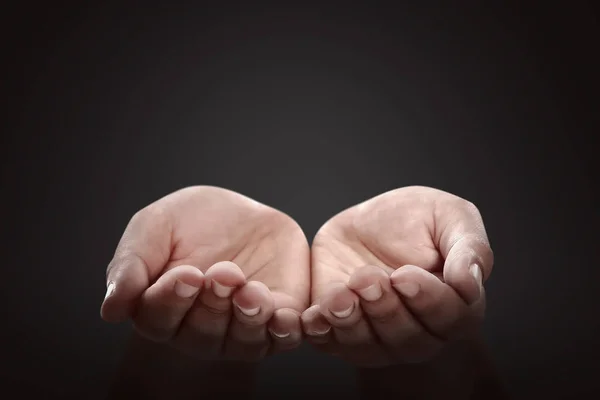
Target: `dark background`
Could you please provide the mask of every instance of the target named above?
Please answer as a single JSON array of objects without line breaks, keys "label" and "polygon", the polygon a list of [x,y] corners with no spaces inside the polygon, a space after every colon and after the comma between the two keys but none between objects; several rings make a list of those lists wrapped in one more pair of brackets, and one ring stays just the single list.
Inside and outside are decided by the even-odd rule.
[{"label": "dark background", "polygon": [[[485,330],[498,367],[512,392],[519,397],[546,394],[551,398],[571,398],[592,393],[598,359],[598,213],[597,174],[593,171],[600,110],[598,99],[598,15],[590,4],[569,1],[562,4],[486,6],[424,3],[376,9],[294,6],[271,8],[256,5],[191,6],[107,3],[28,5],[3,11],[2,100],[6,115],[2,149],[2,336],[2,380],[22,394],[87,398],[103,395],[123,347],[128,326],[109,326],[98,318],[105,287],[104,269],[130,216],[138,209],[172,191],[192,184],[211,184],[233,189],[291,214],[311,238],[323,222],[338,211],[393,188],[413,184],[435,186],[474,201],[483,214],[496,255],[496,268],[488,285],[489,309]],[[262,366],[261,391],[288,393],[313,385],[329,385],[344,393],[353,392],[352,369],[306,348],[268,361]]]}]

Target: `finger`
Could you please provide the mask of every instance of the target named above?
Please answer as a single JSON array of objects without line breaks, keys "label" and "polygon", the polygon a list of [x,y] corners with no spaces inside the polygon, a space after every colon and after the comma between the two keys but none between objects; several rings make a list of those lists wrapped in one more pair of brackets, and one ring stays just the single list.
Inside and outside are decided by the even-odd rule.
[{"label": "finger", "polygon": [[235,290],[244,285],[246,281],[243,273],[237,265],[228,261],[213,264],[205,273],[205,286],[186,315],[175,338],[175,346],[201,358],[212,358],[219,354],[223,345],[232,312],[232,296]]},{"label": "finger", "polygon": [[291,350],[299,346],[302,341],[302,328],[300,318],[300,313],[293,309],[285,308],[276,310],[268,324],[268,329],[271,335],[271,353],[278,353]]},{"label": "finger", "polygon": [[473,316],[468,305],[464,301],[452,288],[424,269],[411,265],[407,265],[400,268],[392,273],[391,280],[393,287],[401,294],[403,301],[417,319],[435,336],[444,341],[455,337],[462,333],[462,329],[468,327]]},{"label": "finger", "polygon": [[359,297],[343,283],[331,283],[319,301],[320,311],[331,325],[337,342],[341,345],[357,347],[357,346],[374,344],[373,339],[368,323],[363,317],[363,313],[359,303]]},{"label": "finger", "polygon": [[119,322],[131,317],[137,302],[142,294],[156,278],[169,259],[171,246],[171,225],[169,217],[160,206],[155,203],[137,212],[130,221],[118,245],[114,256],[107,269],[107,292],[101,308],[101,317],[108,322]]},{"label": "finger", "polygon": [[135,327],[142,336],[154,341],[165,341],[174,336],[187,312],[192,305],[204,282],[204,276],[200,270],[192,266],[185,265],[174,268],[163,275],[154,284],[143,293],[133,318]]},{"label": "finger", "polygon": [[228,335],[225,346],[224,354],[229,359],[249,361],[256,361],[262,358],[266,353],[270,343],[266,325],[272,316],[274,309],[274,302],[268,287],[261,282],[256,281],[252,281],[247,283],[237,291],[233,297],[233,302],[234,306],[233,317],[229,326]]},{"label": "finger", "polygon": [[304,311],[301,315],[301,322],[303,331],[306,336],[308,342],[326,352],[330,353],[335,352],[338,348],[332,333],[332,329],[331,325],[323,315],[320,310],[320,306],[315,304]]},{"label": "finger", "polygon": [[442,216],[436,221],[440,228],[436,239],[439,248],[445,260],[444,269],[444,281],[454,288],[458,293],[469,305],[482,298],[482,284],[490,275],[492,271],[494,258],[480,213],[475,206],[470,203],[464,202],[461,206],[446,210],[439,210],[438,214]]},{"label": "finger", "polygon": [[392,287],[390,279],[386,272],[376,266],[366,266],[356,270],[350,278],[348,286],[359,295],[361,307],[373,330],[385,348],[405,361],[417,361],[423,358],[427,358],[439,350],[442,344],[438,339],[430,334],[415,318]]}]

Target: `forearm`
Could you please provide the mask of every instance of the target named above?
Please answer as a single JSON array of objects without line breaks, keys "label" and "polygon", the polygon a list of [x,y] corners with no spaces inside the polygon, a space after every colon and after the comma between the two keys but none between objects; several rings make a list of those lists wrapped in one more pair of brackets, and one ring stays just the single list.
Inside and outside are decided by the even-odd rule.
[{"label": "forearm", "polygon": [[111,388],[109,400],[142,398],[147,399],[200,399],[212,394],[227,395],[243,395],[247,398],[253,397],[256,367],[252,364],[224,361],[201,361],[184,355],[166,345],[154,343],[145,339],[134,333],[128,345],[114,383]]},{"label": "forearm", "polygon": [[359,369],[358,374],[361,398],[380,398],[394,396],[413,399],[438,399],[485,400],[507,399],[508,397],[482,339],[478,337],[449,345],[436,359],[422,364],[402,365],[378,369]]}]

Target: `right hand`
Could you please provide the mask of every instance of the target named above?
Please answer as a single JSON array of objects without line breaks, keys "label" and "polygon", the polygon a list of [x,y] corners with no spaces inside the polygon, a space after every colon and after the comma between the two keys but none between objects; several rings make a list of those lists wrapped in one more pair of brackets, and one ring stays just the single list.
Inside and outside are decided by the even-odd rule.
[{"label": "right hand", "polygon": [[308,340],[326,352],[335,354],[360,367],[384,367],[393,365],[431,361],[448,345],[460,341],[477,339],[486,304],[483,281],[490,276],[493,265],[493,255],[481,215],[473,204],[455,195],[433,188],[413,186],[389,191],[339,213],[327,222],[314,237],[312,248],[312,306],[303,313],[302,318]]},{"label": "right hand", "polygon": [[128,225],[107,270],[107,295],[101,307],[102,318],[109,322],[118,322],[131,318],[137,331],[143,336],[156,342],[165,342],[186,353],[204,359],[224,358],[232,360],[258,361],[267,354],[291,349],[301,344],[302,334],[299,316],[308,305],[310,284],[309,247],[303,232],[295,221],[281,212],[232,191],[214,187],[198,186],[179,190],[155,202],[136,213]]}]

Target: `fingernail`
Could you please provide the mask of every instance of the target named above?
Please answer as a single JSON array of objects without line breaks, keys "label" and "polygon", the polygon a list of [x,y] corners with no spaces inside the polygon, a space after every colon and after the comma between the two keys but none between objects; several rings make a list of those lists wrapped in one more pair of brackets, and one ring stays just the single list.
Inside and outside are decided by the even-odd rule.
[{"label": "fingernail", "polygon": [[394,285],[394,286],[402,295],[406,297],[411,298],[417,295],[420,289],[419,285],[417,283],[413,282],[405,282]]},{"label": "fingernail", "polygon": [[381,286],[377,283],[374,284],[366,288],[362,289],[358,291],[360,295],[364,300],[369,301],[375,301],[382,297],[382,291]]},{"label": "fingernail", "polygon": [[246,308],[242,307],[234,301],[235,306],[245,315],[251,317],[257,315],[260,311],[260,306],[253,308]]},{"label": "fingernail", "polygon": [[278,333],[272,330],[269,330],[272,335],[278,338],[285,338],[290,336],[290,334],[289,332],[285,333]]},{"label": "fingernail", "polygon": [[481,296],[483,285],[481,268],[477,264],[473,264],[469,267],[469,271],[473,278],[474,278],[478,288],[478,294],[477,299],[474,299],[474,301],[477,301]]},{"label": "fingernail", "polygon": [[469,271],[472,276],[473,276],[477,284],[481,286],[482,284],[482,272],[480,268],[477,264],[474,264],[469,267]]},{"label": "fingernail", "polygon": [[335,316],[338,318],[345,318],[349,316],[352,312],[354,308],[354,304],[353,303],[350,307],[344,310],[340,311],[334,311],[330,309],[330,312]]},{"label": "fingernail", "polygon": [[225,298],[229,297],[232,293],[234,289],[233,287],[226,286],[221,284],[214,280],[212,282],[212,289],[214,293],[217,297],[224,298]]},{"label": "fingernail", "polygon": [[199,291],[199,288],[182,282],[178,280],[175,284],[175,292],[179,297],[186,298],[192,297],[194,295]]},{"label": "fingernail", "polygon": [[107,290],[105,296],[105,300],[111,295],[114,293],[115,287],[115,283],[111,281],[109,283],[108,281]]},{"label": "fingernail", "polygon": [[310,335],[315,336],[321,336],[325,335],[331,330],[331,326],[328,326],[326,329],[322,330],[313,330],[309,332]]}]

